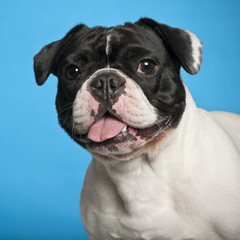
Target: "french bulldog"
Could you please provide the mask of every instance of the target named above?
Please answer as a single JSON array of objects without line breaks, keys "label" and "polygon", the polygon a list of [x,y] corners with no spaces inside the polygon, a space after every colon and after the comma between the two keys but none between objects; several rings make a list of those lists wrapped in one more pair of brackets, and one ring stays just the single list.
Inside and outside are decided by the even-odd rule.
[{"label": "french bulldog", "polygon": [[202,60],[202,42],[191,32],[168,26],[147,18],[143,18],[136,22],[110,28],[100,27],[90,28],[82,24],[75,27],[67,33],[65,37],[44,47],[34,58],[34,68],[37,84],[42,85],[51,73],[58,77],[58,88],[56,103],[59,123],[72,139],[92,154],[92,160],[87,171],[81,195],[80,206],[82,221],[91,240],[216,240],[240,240],[240,118],[237,114],[222,112],[208,112],[197,107],[192,97],[180,76],[181,66],[190,74],[198,74]]}]

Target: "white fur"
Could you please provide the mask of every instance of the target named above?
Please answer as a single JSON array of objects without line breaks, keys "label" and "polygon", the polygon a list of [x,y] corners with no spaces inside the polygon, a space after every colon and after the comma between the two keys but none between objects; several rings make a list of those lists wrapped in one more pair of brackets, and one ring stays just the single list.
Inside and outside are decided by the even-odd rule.
[{"label": "white fur", "polygon": [[186,108],[178,128],[165,140],[164,147],[162,145],[140,157],[127,161],[120,161],[112,166],[111,161],[104,163],[94,158],[88,168],[81,196],[81,216],[91,240],[129,239],[134,240],[142,239],[149,240],[185,240],[189,239],[200,240],[239,240],[240,231],[240,117],[234,114],[220,113],[210,113],[196,107],[191,96],[186,87],[187,96],[186,101]]},{"label": "white fur", "polygon": [[195,34],[187,30],[186,31],[184,31],[188,33],[192,43],[192,52],[193,50],[192,54],[193,60],[194,60],[193,65],[197,73],[200,68],[201,64],[202,52],[201,54],[202,43],[197,37]]},{"label": "white fur", "polygon": [[99,103],[92,96],[88,90],[90,82],[91,81],[86,81],[77,93],[76,97],[73,104],[73,122],[74,130],[75,130],[80,134],[86,134],[88,130],[92,124],[94,120],[94,119],[93,115],[92,117],[91,114],[92,110],[96,116],[98,112]]},{"label": "white fur", "polygon": [[121,74],[125,79],[126,80],[125,85],[124,94],[121,95],[118,100],[115,104],[113,104],[112,108],[121,118],[128,126],[132,126],[136,128],[146,128],[153,125],[157,120],[157,109],[151,105],[140,87],[130,78],[126,75],[121,72],[120,73],[117,69],[118,74]]}]

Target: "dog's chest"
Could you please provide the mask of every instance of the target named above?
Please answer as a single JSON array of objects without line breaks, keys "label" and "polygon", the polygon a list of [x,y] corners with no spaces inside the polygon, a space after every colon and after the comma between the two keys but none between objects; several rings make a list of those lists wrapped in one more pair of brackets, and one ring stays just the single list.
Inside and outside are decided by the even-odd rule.
[{"label": "dog's chest", "polygon": [[161,217],[165,215],[168,219],[172,215],[171,210],[171,204],[168,198],[168,189],[160,183],[158,177],[149,176],[147,173],[143,173],[141,169],[137,169],[135,173],[130,175],[123,178],[115,175],[113,178],[117,187],[117,190],[120,196],[123,201],[121,208],[122,213],[120,215],[121,217],[115,222],[117,230],[117,235],[127,238],[129,233],[135,233],[137,239],[149,239],[149,236],[154,235],[159,231],[159,222]]},{"label": "dog's chest", "polygon": [[104,173],[109,175],[110,179],[103,178],[97,180],[99,185],[104,185],[104,193],[100,191],[95,192],[94,198],[92,203],[86,202],[82,204],[82,208],[85,213],[83,219],[87,226],[96,226],[89,229],[97,236],[100,234],[102,238],[107,239],[175,239],[175,236],[182,236],[182,239],[187,238],[188,234],[187,226],[175,210],[174,205],[170,197],[170,190],[168,187],[168,176],[167,172],[161,172],[161,174],[156,174],[150,166],[142,162],[140,166],[139,163],[131,163],[136,165],[125,165],[126,169],[112,169]]}]

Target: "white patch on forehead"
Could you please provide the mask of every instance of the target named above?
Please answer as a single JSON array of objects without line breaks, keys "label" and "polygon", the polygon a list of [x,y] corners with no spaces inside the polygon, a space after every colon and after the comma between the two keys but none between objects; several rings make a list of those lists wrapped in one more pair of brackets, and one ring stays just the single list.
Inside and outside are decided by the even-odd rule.
[{"label": "white patch on forehead", "polygon": [[108,57],[111,52],[111,48],[110,44],[111,40],[111,35],[107,35],[107,39],[106,48],[106,54]]},{"label": "white patch on forehead", "polygon": [[192,55],[194,62],[193,61],[193,66],[197,72],[200,68],[202,59],[202,54],[201,50],[202,46],[202,42],[198,39],[196,35],[191,32],[186,30],[185,32],[189,35],[191,41],[192,49]]}]

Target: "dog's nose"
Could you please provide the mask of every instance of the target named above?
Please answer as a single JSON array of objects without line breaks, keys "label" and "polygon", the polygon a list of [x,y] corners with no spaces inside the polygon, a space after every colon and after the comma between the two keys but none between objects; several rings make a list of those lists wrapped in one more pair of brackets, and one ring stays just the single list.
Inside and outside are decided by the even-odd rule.
[{"label": "dog's nose", "polygon": [[99,96],[105,99],[108,97],[112,97],[111,96],[116,94],[121,87],[123,87],[124,83],[125,83],[125,79],[115,74],[102,74],[97,76],[92,80],[91,85],[91,87],[95,90],[94,92]]}]

